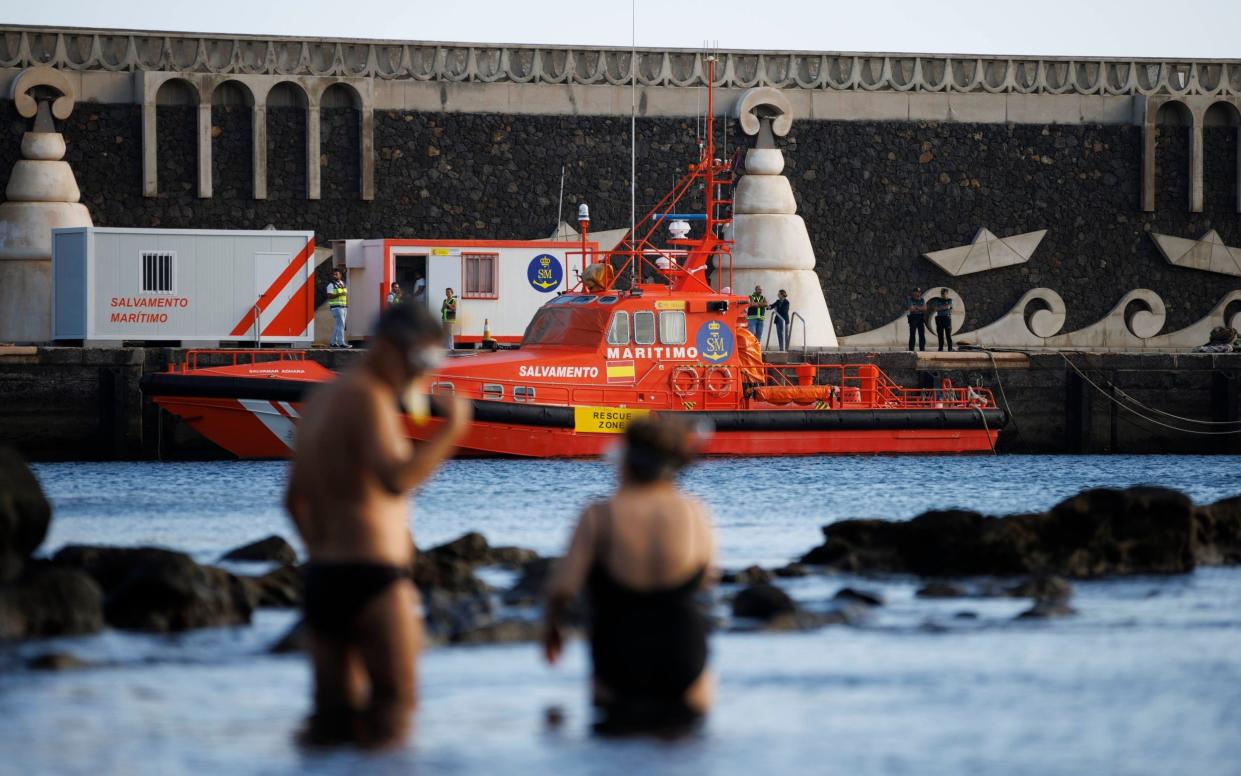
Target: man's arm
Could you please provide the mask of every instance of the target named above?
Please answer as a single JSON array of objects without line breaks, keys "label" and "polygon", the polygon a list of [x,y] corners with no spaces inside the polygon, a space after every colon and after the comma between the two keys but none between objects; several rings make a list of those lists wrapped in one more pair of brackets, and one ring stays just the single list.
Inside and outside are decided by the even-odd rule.
[{"label": "man's arm", "polygon": [[383,487],[393,494],[405,493],[421,484],[452,452],[456,443],[467,429],[472,417],[471,405],[465,400],[458,397],[432,397],[442,417],[441,427],[426,442],[407,452],[401,429],[401,422],[396,410],[374,393],[367,393],[362,428],[374,429],[365,442],[366,457],[371,469]]}]

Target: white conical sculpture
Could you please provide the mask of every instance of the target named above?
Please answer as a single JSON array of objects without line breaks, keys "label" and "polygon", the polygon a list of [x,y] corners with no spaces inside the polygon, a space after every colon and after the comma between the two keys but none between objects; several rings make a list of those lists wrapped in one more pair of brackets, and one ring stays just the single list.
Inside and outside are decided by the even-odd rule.
[{"label": "white conical sculpture", "polygon": [[[749,295],[756,285],[762,286],[767,301],[774,301],[779,289],[787,290],[790,300],[790,310],[805,319],[805,345],[811,347],[836,347],[838,343],[818,275],[814,272],[816,260],[804,221],[796,213],[797,205],[788,179],[782,175],[784,164],[783,154],[775,145],[773,135],[786,136],[792,121],[791,107],[787,99],[777,88],[759,87],[744,92],[737,105],[736,112],[746,134],[757,135],[756,147],[746,152],[745,173],[734,191],[733,240],[733,291]],[[797,322],[790,327],[790,345],[802,345],[802,326]]]},{"label": "white conical sculpture", "polygon": [[[66,149],[64,137],[54,129],[53,117],[64,121],[74,106],[74,94],[69,81],[57,70],[44,66],[26,69],[12,82],[11,95],[20,116],[35,119],[33,130],[24,134],[21,143],[22,159],[15,163],[5,193],[6,201],[0,205],[0,342],[45,342],[51,340],[51,230],[60,227],[92,226],[92,220],[86,207],[80,203],[80,192],[69,164],[63,160]],[[44,94],[58,92],[55,98]]]}]

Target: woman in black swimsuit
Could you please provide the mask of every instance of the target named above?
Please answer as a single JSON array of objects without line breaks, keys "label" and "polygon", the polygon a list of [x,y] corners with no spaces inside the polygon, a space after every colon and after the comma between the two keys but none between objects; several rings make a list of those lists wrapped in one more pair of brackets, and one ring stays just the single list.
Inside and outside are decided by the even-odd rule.
[{"label": "woman in black swimsuit", "polygon": [[544,646],[549,663],[558,659],[563,639],[561,628],[567,606],[584,590],[591,614],[591,652],[594,669],[594,700],[602,715],[596,729],[604,733],[675,732],[695,723],[706,712],[712,697],[711,677],[706,670],[708,621],[697,599],[700,591],[714,582],[714,543],[708,514],[703,504],[682,494],[673,483],[676,473],[692,459],[692,437],[681,423],[667,419],[658,421],[638,420],[628,426],[623,447],[619,488],[610,500],[589,505],[582,513],[567,554],[557,566],[549,585]]}]

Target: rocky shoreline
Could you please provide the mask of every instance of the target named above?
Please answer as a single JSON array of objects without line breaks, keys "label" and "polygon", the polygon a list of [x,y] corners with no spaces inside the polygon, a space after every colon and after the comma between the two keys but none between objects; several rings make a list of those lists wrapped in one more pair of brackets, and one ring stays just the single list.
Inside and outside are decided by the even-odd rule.
[{"label": "rocky shoreline", "polygon": [[[1032,603],[1017,619],[1041,619],[1073,615],[1071,580],[1130,575],[1185,574],[1200,566],[1241,564],[1241,495],[1201,506],[1173,489],[1137,487],[1087,490],[1041,513],[996,517],[963,510],[930,511],[905,522],[870,519],[845,520],[823,527],[825,541],[794,562],[777,568],[749,567],[725,572],[708,605],[718,629],[741,632],[805,630],[862,623],[885,602],[880,593],[842,585],[826,600],[798,603],[784,587],[797,578],[843,574],[881,579],[894,576],[920,578],[917,600],[953,598],[1020,598]],[[0,448],[0,642],[92,634],[107,628],[156,634],[250,624],[257,609],[301,606],[301,573],[295,548],[274,535],[223,554],[215,564],[201,564],[185,553],[157,547],[64,546],[48,559],[35,556],[52,520],[52,510],[32,473],[14,452]],[[480,533],[468,533],[450,542],[418,552],[410,573],[422,596],[429,640],[440,645],[533,641],[539,634],[543,587],[554,560],[520,547],[492,547]],[[82,664],[70,654],[50,653],[31,660],[30,667],[59,669]],[[298,625],[271,647],[273,652],[297,651],[303,646]],[[240,573],[234,569],[253,567],[260,573]]]}]

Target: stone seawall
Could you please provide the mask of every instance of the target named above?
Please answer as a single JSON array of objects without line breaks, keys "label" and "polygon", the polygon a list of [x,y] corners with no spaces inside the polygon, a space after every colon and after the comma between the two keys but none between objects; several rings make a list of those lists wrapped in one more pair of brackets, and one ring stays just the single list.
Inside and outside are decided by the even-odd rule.
[{"label": "stone seawall", "polygon": [[[123,349],[39,348],[0,353],[0,438],[13,444],[28,458],[43,460],[191,458],[219,458],[227,455],[142,396],[137,385],[143,373],[164,370],[169,362],[183,358],[184,351],[169,348]],[[1204,430],[1221,428],[1172,419],[1149,409],[1141,411],[1157,423],[1137,416],[1086,384],[1058,353],[1002,357],[995,366],[984,354],[953,354],[945,360],[935,356],[918,358],[912,353],[850,354],[823,352],[810,357],[823,364],[873,361],[902,386],[936,385],[945,377],[957,385],[976,384],[990,389],[1011,408],[1012,419],[1000,436],[1000,453],[1241,453],[1241,435],[1215,435],[1177,432],[1166,426]],[[1115,399],[1119,390],[1151,408],[1185,418],[1220,422],[1241,420],[1241,355],[1185,354],[1070,354],[1073,364]],[[361,356],[359,352],[310,350],[310,357],[333,369],[341,369]]]},{"label": "stone seawall", "polygon": [[[1199,320],[1229,290],[1241,287],[1241,279],[1168,265],[1149,236],[1150,231],[1195,238],[1214,228],[1227,245],[1241,246],[1241,215],[1235,212],[1237,132],[1225,126],[1204,128],[1204,213],[1188,214],[1188,127],[1161,127],[1158,146],[1159,186],[1155,213],[1140,211],[1141,127],[1126,125],[1057,125],[797,120],[783,143],[789,177],[810,233],[838,335],[874,329],[897,316],[909,285],[954,287],[966,301],[968,329],[994,321],[1031,288],[1045,286],[1060,292],[1068,308],[1066,331],[1095,322],[1132,288],[1150,288],[1160,295],[1168,307],[1167,332]],[[213,198],[197,198],[194,107],[162,106],[158,109],[159,196],[146,199],[141,192],[140,106],[89,104],[74,112],[63,128],[84,200],[99,226],[314,229],[319,241],[354,237],[527,238],[547,236],[556,228],[561,165],[566,169],[563,213],[571,216],[578,202],[590,202],[595,228],[614,228],[628,223],[629,118],[380,111],[375,116],[376,199],[359,200],[358,111],[346,108],[322,108],[322,199],[306,200],[305,115],[300,108],[268,107],[268,192],[265,200],[252,199],[250,112],[242,106],[212,108]],[[658,200],[691,158],[694,120],[644,117],[638,121],[638,212]],[[968,243],[983,226],[1001,236],[1041,229],[1050,230],[1029,263],[953,279],[923,257],[922,253]],[[10,170],[24,126],[9,102],[0,103],[0,176]],[[740,134],[734,122],[728,122],[730,142]]]}]

